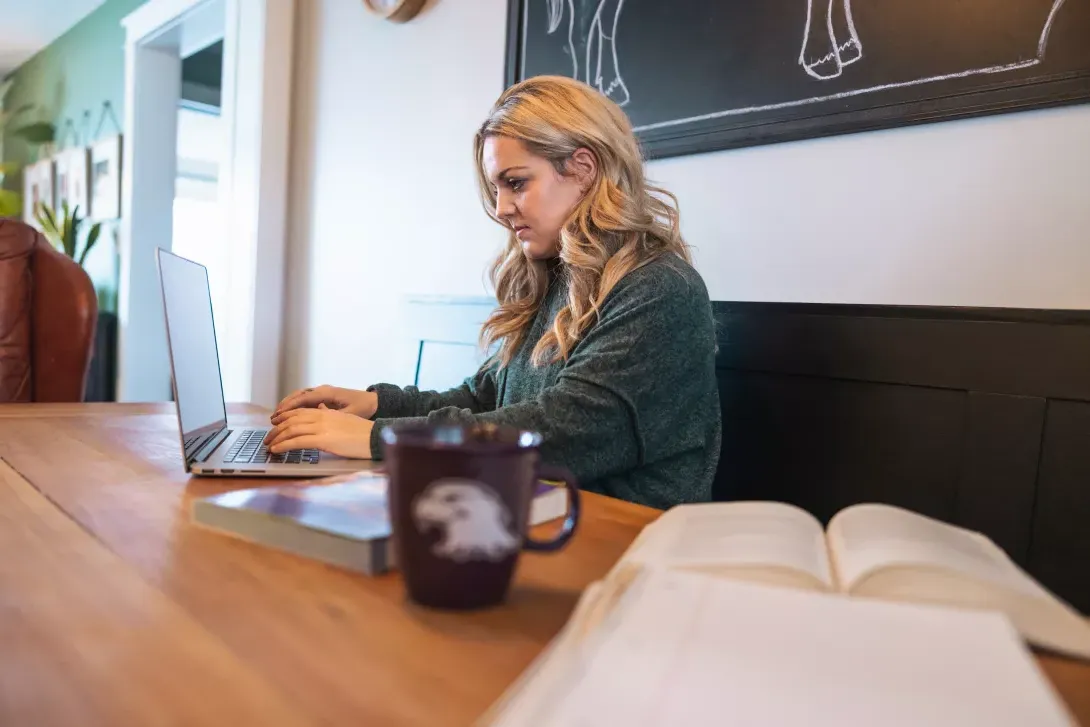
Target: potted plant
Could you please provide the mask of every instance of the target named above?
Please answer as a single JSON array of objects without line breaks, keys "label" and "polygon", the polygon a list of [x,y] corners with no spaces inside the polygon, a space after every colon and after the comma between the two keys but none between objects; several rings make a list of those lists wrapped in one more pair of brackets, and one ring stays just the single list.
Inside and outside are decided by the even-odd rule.
[{"label": "potted plant", "polygon": [[[3,161],[3,143],[5,136],[9,134],[8,129],[20,116],[33,108],[32,104],[25,104],[11,111],[5,110],[5,98],[13,84],[13,79],[0,82],[0,217],[19,217],[22,213],[22,195],[17,191],[4,188],[5,178],[17,175],[24,165],[13,161]],[[51,145],[55,140],[55,127],[51,122],[40,121],[28,124],[10,132],[10,136],[21,140],[40,149],[42,145]]]},{"label": "potted plant", "polygon": [[7,175],[19,172],[19,165],[8,162],[0,162],[0,218],[7,217],[16,217],[22,212],[22,195],[17,192],[3,188],[4,181]]},{"label": "potted plant", "polygon": [[60,215],[49,205],[40,203],[35,211],[35,217],[42,229],[43,234],[52,245],[74,260],[82,267],[90,250],[94,247],[101,233],[102,223],[98,222],[91,226],[81,247],[80,244],[81,230],[86,218],[80,216],[78,204],[74,209],[70,209],[67,201],[63,201]]},{"label": "potted plant", "polygon": [[[85,401],[113,401],[115,394],[117,318],[113,291],[103,285],[96,285],[98,304],[98,314],[94,350],[88,374]],[[94,248],[102,233],[102,223],[98,221],[85,230],[87,219],[79,214],[79,206],[70,209],[66,200],[58,211],[46,204],[39,204],[35,212],[35,217],[46,239],[57,249],[84,267],[89,253]]]},{"label": "potted plant", "polygon": [[24,107],[16,111],[7,111],[4,107],[4,100],[13,83],[10,79],[0,83],[0,217],[8,217],[20,215],[22,211],[22,197],[18,192],[6,189],[3,186],[6,177],[17,173],[21,166],[13,162],[4,162],[2,153],[3,141],[8,125],[21,113],[27,109]]}]

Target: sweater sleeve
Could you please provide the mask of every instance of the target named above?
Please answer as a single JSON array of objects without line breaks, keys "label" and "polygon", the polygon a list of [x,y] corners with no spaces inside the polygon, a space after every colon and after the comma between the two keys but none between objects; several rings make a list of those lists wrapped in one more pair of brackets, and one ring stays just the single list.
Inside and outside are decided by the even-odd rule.
[{"label": "sweater sleeve", "polygon": [[468,378],[459,386],[443,392],[421,390],[414,386],[400,387],[390,384],[378,384],[370,386],[367,390],[378,394],[378,407],[374,420],[426,416],[432,412],[446,408],[454,408],[476,414],[495,409],[497,400],[495,364],[487,363],[477,372]]},{"label": "sweater sleeve", "polygon": [[[687,359],[698,341],[707,336],[711,317],[706,291],[680,276],[664,276],[654,281],[631,273],[636,280],[617,288],[604,302],[600,317],[574,349],[554,384],[543,390],[535,399],[483,412],[455,405],[434,410],[417,421],[432,423],[461,423],[488,422],[537,431],[543,435],[542,456],[546,462],[565,465],[582,483],[621,473],[645,462],[646,431],[658,431],[686,413],[672,410],[675,386],[685,388],[686,377],[693,378]],[[381,429],[392,422],[377,419],[371,448],[381,458]]]}]

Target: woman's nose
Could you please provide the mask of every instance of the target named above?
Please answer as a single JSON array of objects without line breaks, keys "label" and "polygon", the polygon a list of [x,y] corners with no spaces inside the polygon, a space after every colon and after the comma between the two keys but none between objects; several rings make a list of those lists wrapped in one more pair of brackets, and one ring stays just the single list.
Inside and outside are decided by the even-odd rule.
[{"label": "woman's nose", "polygon": [[496,202],[496,215],[502,220],[506,220],[514,216],[515,212],[515,207],[510,195],[504,192],[498,192]]}]

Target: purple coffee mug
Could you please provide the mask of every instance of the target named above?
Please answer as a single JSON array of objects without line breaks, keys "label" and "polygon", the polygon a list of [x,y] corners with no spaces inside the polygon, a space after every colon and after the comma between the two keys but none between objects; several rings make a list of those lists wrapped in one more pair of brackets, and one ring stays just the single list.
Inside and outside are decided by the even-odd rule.
[{"label": "purple coffee mug", "polygon": [[[395,556],[410,598],[421,605],[453,609],[470,609],[496,605],[505,599],[521,550],[557,551],[573,536],[580,514],[579,490],[575,478],[564,469],[540,464],[541,434],[493,425],[392,425],[382,431],[389,478],[389,502]],[[531,503],[539,479],[563,481],[569,493],[569,509],[560,532],[552,540],[536,541],[527,534]]]}]

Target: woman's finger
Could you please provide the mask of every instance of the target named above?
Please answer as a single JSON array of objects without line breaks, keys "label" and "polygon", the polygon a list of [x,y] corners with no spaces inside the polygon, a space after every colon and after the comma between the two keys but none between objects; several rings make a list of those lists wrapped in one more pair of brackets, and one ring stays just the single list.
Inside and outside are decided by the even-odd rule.
[{"label": "woman's finger", "polygon": [[288,396],[278,405],[276,411],[280,412],[292,410],[304,405],[309,392],[304,392],[300,391]]},{"label": "woman's finger", "polygon": [[277,413],[302,407],[312,407],[325,400],[327,395],[326,390],[326,386],[302,389],[294,392],[280,402],[276,410]]},{"label": "woman's finger", "polygon": [[289,438],[316,433],[316,428],[312,422],[300,422],[286,425],[280,428],[267,446],[270,451],[277,451],[276,448]]},{"label": "woman's finger", "polygon": [[314,422],[317,418],[317,409],[292,409],[292,410],[275,414],[269,417],[269,422],[274,428],[269,429],[269,433],[265,437],[265,444],[271,443],[272,435],[276,431],[276,427],[293,422]]},{"label": "woman's finger", "polygon": [[291,432],[301,433],[305,431],[308,432],[316,431],[312,423],[305,421],[288,421],[280,425],[272,430],[268,438],[268,444],[270,446],[278,441],[282,440]]},{"label": "woman's finger", "polygon": [[275,410],[280,411],[290,406],[292,402],[302,395],[307,390],[303,389],[299,389],[292,392],[281,400]]},{"label": "woman's finger", "polygon": [[278,454],[284,452],[295,449],[322,449],[322,436],[314,434],[304,434],[286,439],[277,444],[275,448],[270,447],[270,451]]},{"label": "woman's finger", "polygon": [[306,408],[302,409],[294,409],[274,414],[270,419],[270,423],[274,425],[279,425],[294,421],[315,421],[318,417],[318,411],[321,409]]}]

